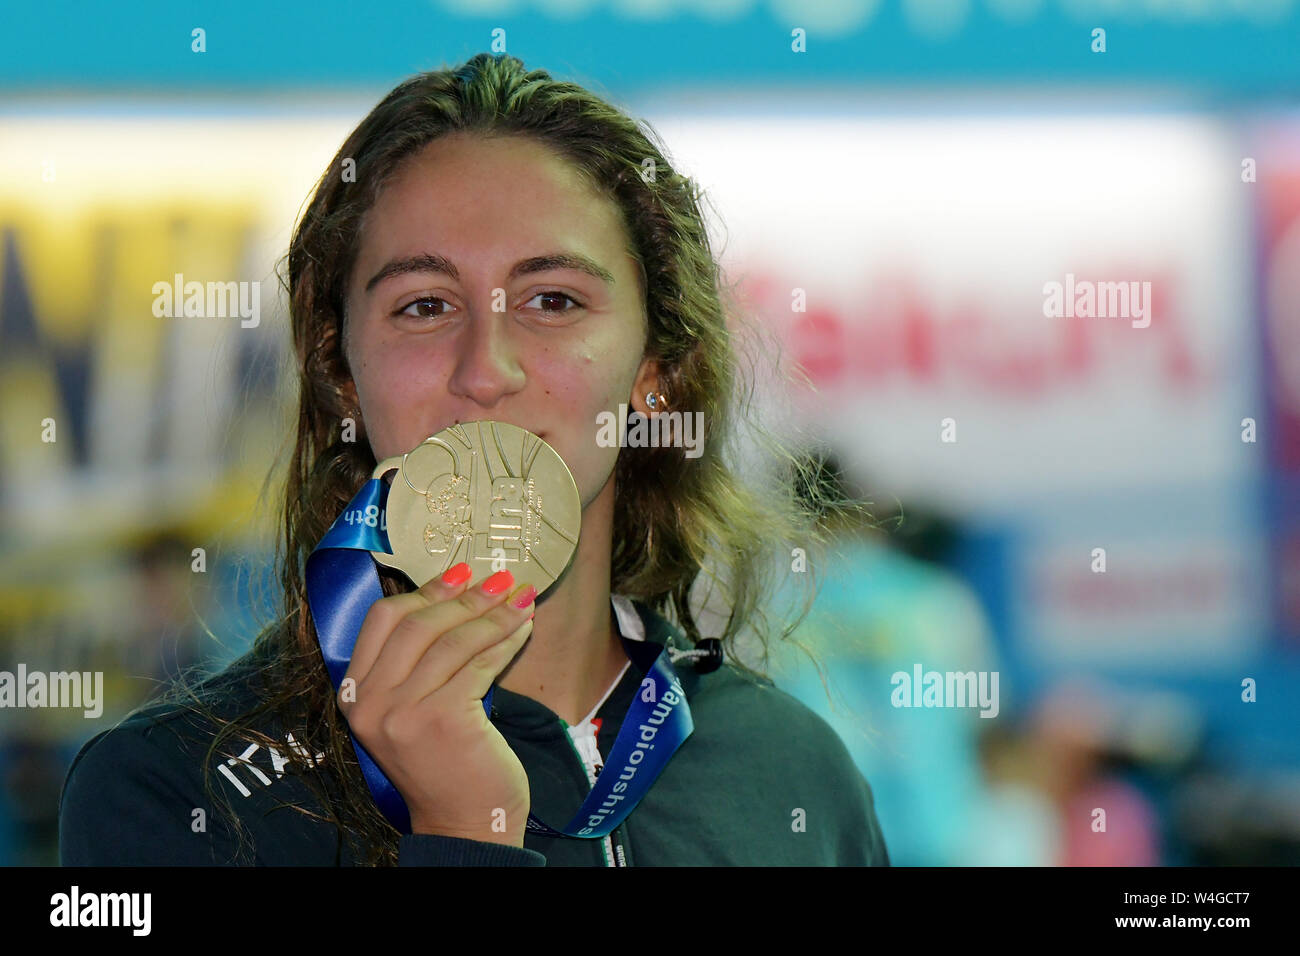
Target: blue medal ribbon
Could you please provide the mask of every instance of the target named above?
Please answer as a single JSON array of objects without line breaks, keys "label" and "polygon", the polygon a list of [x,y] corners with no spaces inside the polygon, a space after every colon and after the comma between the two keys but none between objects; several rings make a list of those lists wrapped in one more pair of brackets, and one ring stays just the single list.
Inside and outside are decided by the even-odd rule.
[{"label": "blue medal ribbon", "polygon": [[[596,783],[571,821],[563,829],[553,829],[530,812],[525,828],[532,832],[579,839],[600,839],[615,830],[642,800],[675,751],[694,730],[688,702],[663,646],[621,638],[629,659],[644,677]],[[392,552],[386,531],[386,503],[389,487],[382,478],[369,479],[336,519],[306,561],[307,598],[326,667],[336,692],[341,688],[365,614],[383,595],[372,551]],[[349,733],[364,777],[381,812],[400,833],[411,833],[409,811],[399,793],[354,735]],[[490,720],[494,687],[490,688],[482,703]]]}]

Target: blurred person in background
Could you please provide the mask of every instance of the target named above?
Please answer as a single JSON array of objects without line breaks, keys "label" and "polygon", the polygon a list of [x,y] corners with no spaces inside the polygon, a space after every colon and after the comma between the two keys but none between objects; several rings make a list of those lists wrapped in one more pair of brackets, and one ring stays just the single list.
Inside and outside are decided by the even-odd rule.
[{"label": "blurred person in background", "polygon": [[976,708],[892,707],[893,675],[901,671],[911,677],[915,663],[927,671],[992,672],[998,666],[986,616],[972,589],[938,563],[954,531],[940,516],[912,507],[873,517],[863,505],[863,497],[832,452],[811,454],[800,491],[808,498],[839,500],[852,505],[828,510],[821,520],[832,541],[829,567],[802,572],[788,568],[787,582],[800,573],[817,573],[819,587],[813,608],[795,635],[825,666],[831,700],[815,667],[795,652],[786,651],[772,669],[778,684],[818,713],[839,731],[859,768],[870,778],[894,863],[905,865],[943,865],[987,862],[982,858],[969,859],[967,846],[986,787],[981,777],[977,743],[980,726],[1007,719],[1002,715],[983,719]]},{"label": "blurred person in background", "polygon": [[1034,753],[1045,771],[1039,779],[1060,816],[1063,838],[1059,863],[1064,866],[1157,866],[1162,862],[1159,844],[1159,820],[1151,801],[1125,777],[1111,770],[1107,756],[1112,750],[1113,730],[1122,713],[1102,696],[1089,693],[1080,687],[1067,684],[1054,688],[1041,702],[1031,723]]},{"label": "blurred person in background", "polygon": [[[116,599],[100,605],[94,629],[77,622],[75,602],[68,615],[46,618],[17,637],[9,652],[32,669],[56,669],[103,674],[103,719],[109,722],[161,693],[171,681],[200,663],[203,627],[195,620],[208,614],[208,591],[195,586],[189,547],[182,528],[165,528],[124,546],[129,558],[122,568],[99,568]],[[78,713],[51,709],[10,713],[0,728],[0,865],[52,865],[58,862],[58,796],[69,764],[86,739],[85,724]],[[96,589],[92,585],[81,600],[93,600]],[[96,577],[86,573],[80,583],[85,585]],[[114,640],[101,637],[106,630]]]},{"label": "blurred person in background", "polygon": [[1022,724],[1011,709],[1007,709],[980,731],[978,742],[979,758],[985,789],[976,798],[969,832],[955,859],[964,866],[1054,866],[1060,864],[1063,835],[1060,816],[1046,794],[1042,765]]},{"label": "blurred person in background", "polygon": [[6,865],[43,866],[57,865],[58,797],[66,766],[65,752],[38,726],[32,722],[26,727],[0,738],[0,816],[8,821],[9,835],[0,831],[0,858]]},{"label": "blurred person in background", "polygon": [[130,676],[147,680],[154,685],[145,692],[151,696],[185,671],[200,664],[204,646],[201,619],[206,613],[206,590],[197,588],[191,562],[191,547],[180,534],[169,532],[153,536],[136,548],[133,582],[136,591],[134,604],[139,618],[127,632],[131,637],[124,654],[123,666]]}]

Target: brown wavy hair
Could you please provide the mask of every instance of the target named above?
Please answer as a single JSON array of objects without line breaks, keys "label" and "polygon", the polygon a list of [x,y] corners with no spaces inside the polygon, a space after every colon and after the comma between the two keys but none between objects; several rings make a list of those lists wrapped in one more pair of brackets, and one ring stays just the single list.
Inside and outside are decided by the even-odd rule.
[{"label": "brown wavy hair", "polygon": [[[712,637],[720,637],[732,666],[757,675],[736,651],[742,631],[756,636],[765,662],[772,634],[788,639],[812,600],[809,591],[800,613],[776,626],[765,607],[779,564],[767,558],[774,541],[817,550],[825,539],[816,517],[852,505],[798,480],[813,468],[760,427],[752,432],[784,468],[783,479],[762,490],[744,485],[727,461],[736,450],[732,422],[747,409],[753,386],[742,374],[742,347],[733,332],[740,315],[731,291],[724,287],[702,216],[700,189],[672,166],[653,130],[579,85],[554,79],[510,56],[482,53],[457,67],[418,74],[393,89],[346,139],[316,187],[288,248],[286,285],[299,390],[296,440],[287,466],[277,563],[284,613],[233,666],[188,693],[190,704],[220,726],[209,752],[208,780],[222,742],[237,737],[283,748],[283,742],[263,733],[269,719],[294,733],[303,753],[324,754],[322,765],[309,772],[299,755],[290,755],[290,765],[319,796],[319,806],[294,808],[334,824],[363,863],[395,865],[399,835],[377,809],[364,782],[317,643],[304,581],[305,559],[377,465],[349,391],[350,374],[342,348],[345,294],[365,216],[401,163],[431,141],[451,132],[527,137],[555,150],[622,211],[633,257],[641,264],[649,331],[646,354],[659,360],[662,390],[674,409],[702,411],[708,429],[700,458],[687,458],[680,447],[645,448],[618,456],[611,587],[663,613],[694,642],[702,638],[691,603],[693,589],[702,581],[726,611]],[[229,716],[213,705],[236,680],[257,695],[257,707]],[[380,569],[385,594],[411,589],[405,577]],[[209,784],[209,798],[224,806],[236,832],[241,831],[237,817]],[[343,440],[348,419],[354,424],[355,440]]]}]

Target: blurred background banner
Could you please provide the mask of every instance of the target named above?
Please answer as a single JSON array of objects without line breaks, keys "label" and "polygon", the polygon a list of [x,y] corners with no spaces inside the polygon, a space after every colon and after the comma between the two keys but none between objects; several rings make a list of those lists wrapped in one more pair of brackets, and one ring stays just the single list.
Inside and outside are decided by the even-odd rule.
[{"label": "blurred background banner", "polygon": [[[141,0],[124,11],[89,2],[27,5],[8,10],[6,37],[0,41],[0,81],[24,89],[127,87],[156,90],[178,83],[190,88],[260,90],[271,88],[382,86],[411,69],[487,48],[498,31],[510,52],[568,75],[579,73],[633,93],[716,85],[744,93],[754,106],[762,103],[752,84],[818,82],[964,88],[972,79],[1110,86],[1117,81],[1246,94],[1293,92],[1300,80],[1294,41],[1300,26],[1295,0],[699,0],[403,0],[364,10],[348,0],[291,1],[256,10],[241,5],[203,4],[181,10],[163,0]],[[1092,55],[1093,29],[1108,31],[1104,64]],[[207,33],[203,59],[192,58],[190,32],[197,27]],[[805,32],[808,57],[789,56],[794,29]]]},{"label": "blurred background banner", "polygon": [[[739,307],[773,335],[803,382],[764,381],[758,404],[825,464],[825,478],[868,502],[882,527],[837,527],[839,563],[789,574],[823,573],[824,590],[800,635],[825,661],[830,693],[806,658],[777,654],[772,676],[835,726],[872,786],[892,859],[899,864],[1079,865],[1300,862],[1300,72],[1300,1],[1109,2],[1014,0],[785,2],[423,2],[364,8],[332,1],[254,7],[58,4],[8,10],[0,47],[0,671],[101,673],[103,712],[0,704],[0,864],[55,862],[58,790],[74,753],[189,665],[217,666],[237,656],[277,612],[271,575],[277,471],[292,443],[292,380],[283,294],[276,271],[300,211],[348,131],[401,78],[492,50],[596,89],[657,129],[673,159],[710,197],[713,235]],[[922,703],[897,675],[967,673],[996,700]]]}]

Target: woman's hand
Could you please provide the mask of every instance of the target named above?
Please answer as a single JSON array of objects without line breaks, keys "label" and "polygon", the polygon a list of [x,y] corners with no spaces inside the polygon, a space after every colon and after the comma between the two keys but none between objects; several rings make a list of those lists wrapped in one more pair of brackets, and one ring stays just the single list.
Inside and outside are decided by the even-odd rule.
[{"label": "woman's hand", "polygon": [[521,762],[486,716],[481,699],[531,635],[536,591],[531,585],[509,595],[514,576],[504,570],[467,589],[471,568],[461,563],[416,591],[379,599],[366,614],[339,696],[340,706],[354,734],[401,794],[409,810],[413,833],[439,834],[521,846],[530,804],[528,780]]}]

